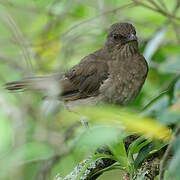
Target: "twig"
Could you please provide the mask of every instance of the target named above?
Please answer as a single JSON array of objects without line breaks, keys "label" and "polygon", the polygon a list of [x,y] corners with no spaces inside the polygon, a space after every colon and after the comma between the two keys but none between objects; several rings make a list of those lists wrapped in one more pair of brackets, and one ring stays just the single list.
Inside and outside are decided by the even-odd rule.
[{"label": "twig", "polygon": [[[151,3],[152,6],[150,6],[144,3],[139,1],[140,0],[131,0],[134,2],[138,5],[140,5],[144,7],[154,11],[157,12],[161,13],[162,15],[166,16],[172,25],[176,34],[177,39],[178,43],[179,44],[180,44],[180,40],[179,31],[178,25],[177,25],[175,20],[180,20],[180,17],[175,16],[178,9],[179,9],[180,5],[180,1],[178,0],[177,1],[177,2],[174,9],[173,8],[173,12],[171,14],[168,12],[166,7],[164,3],[161,1],[160,0],[161,4],[164,4],[162,7],[164,7],[164,9],[159,6],[154,0],[149,0],[148,3]],[[165,25],[166,23],[166,22],[169,23],[166,20]]]},{"label": "twig", "polygon": [[[174,30],[176,34],[177,40],[180,46],[180,39],[179,32],[179,28],[175,21],[173,20],[175,19],[170,18],[169,19],[173,26]],[[177,1],[177,2],[173,10],[173,14],[175,14],[179,8],[180,6],[180,1],[178,0]]]},{"label": "twig", "polygon": [[173,144],[175,141],[180,132],[180,124],[179,124],[176,129],[172,138],[171,141],[170,141],[166,151],[161,161],[160,166],[160,180],[163,180],[164,178],[164,173],[166,168],[166,164],[170,155],[172,151]]},{"label": "twig", "polygon": [[154,103],[154,102],[165,94],[169,92],[173,87],[175,82],[180,78],[180,74],[175,75],[169,82],[168,82],[166,86],[162,88],[161,92],[159,94],[152,98],[152,100],[145,105],[142,109],[143,110],[147,109],[150,105]]},{"label": "twig", "polygon": [[[175,32],[176,34],[177,40],[180,45],[180,41],[179,30],[178,32],[179,29],[174,19],[175,18],[172,18],[173,15],[174,17],[176,13],[180,6],[179,0],[177,0],[177,2],[172,12],[172,16],[169,16],[169,13],[167,13],[167,17],[172,24]],[[149,2],[151,2],[155,7],[161,11],[165,11],[166,13],[166,8],[165,10],[161,9],[161,7],[153,0],[149,0]]]},{"label": "twig", "polygon": [[[55,156],[48,160],[42,163],[44,164],[41,168],[39,173],[38,174],[38,179],[41,180],[47,180],[49,179],[49,175],[51,171],[51,170],[54,166],[55,164],[61,160],[61,158],[67,155],[72,152],[73,146],[70,146],[67,148],[62,152],[60,154],[56,154]],[[64,138],[64,143],[68,141],[72,137],[74,132],[76,129],[80,124],[80,122],[77,122],[75,123],[65,131]]]},{"label": "twig", "polygon": [[26,45],[27,45],[27,42],[23,35],[23,34],[17,25],[15,21],[6,8],[5,7],[5,11],[1,11],[1,19],[6,26],[7,26],[11,33],[12,33],[13,37],[18,44],[21,49],[24,59],[26,62],[29,72],[32,73],[32,69],[33,71],[31,60],[33,59],[32,56],[31,52],[29,50]]},{"label": "twig", "polygon": [[[82,25],[85,24],[89,23],[103,16],[105,16],[112,13],[115,13],[120,10],[124,10],[126,8],[130,8],[136,5],[134,4],[136,3],[131,2],[133,3],[129,3],[119,7],[109,10],[99,14],[99,15],[96,16],[85,20],[80,22],[81,23],[76,24],[69,29],[65,32],[61,34],[56,34],[58,35],[54,36],[50,39],[44,40],[43,43],[40,43],[34,45],[36,46],[41,46],[47,43],[49,43],[55,39],[62,37],[62,39],[73,30]],[[57,20],[59,20],[58,17]]]},{"label": "twig", "polygon": [[174,15],[170,14],[164,10],[160,8],[160,9],[156,7],[158,6],[154,7],[153,7],[141,2],[138,0],[131,0],[134,2],[138,5],[142,6],[156,12],[158,12],[165,16],[176,19],[176,20],[180,21],[180,17],[178,17]]},{"label": "twig", "polygon": [[8,7],[14,8],[22,11],[34,13],[39,14],[44,12],[43,9],[37,8],[38,7],[33,8],[35,7],[26,6],[18,4],[18,5],[15,3],[11,1],[7,0],[0,0],[0,4],[5,6]]},{"label": "twig", "polygon": [[166,11],[168,10],[166,6],[166,5],[163,0],[158,0],[159,4],[161,4],[162,8],[163,6]]},{"label": "twig", "polygon": [[[95,180],[104,172],[108,170],[114,169],[113,168],[115,162],[117,162],[113,160],[108,158],[102,158],[95,160],[94,160],[93,156],[90,156],[90,157],[84,160],[77,165],[73,170],[73,171],[68,174],[63,180],[69,180],[69,179],[73,180],[77,179],[90,180]],[[58,177],[54,179],[56,180],[63,179]],[[121,167],[118,167],[118,169],[121,169]],[[115,169],[117,167],[116,165]]]}]

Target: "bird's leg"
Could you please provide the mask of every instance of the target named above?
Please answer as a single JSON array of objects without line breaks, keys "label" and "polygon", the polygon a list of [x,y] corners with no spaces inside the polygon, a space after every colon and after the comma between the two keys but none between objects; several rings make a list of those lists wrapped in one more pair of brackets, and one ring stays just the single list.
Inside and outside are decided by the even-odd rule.
[{"label": "bird's leg", "polygon": [[81,124],[86,128],[84,129],[88,129],[89,128],[88,123],[88,118],[86,117],[81,117],[80,120]]},{"label": "bird's leg", "polygon": [[[88,118],[84,116],[80,118],[80,120],[81,124],[86,128],[84,129],[88,129]],[[72,113],[79,113],[75,111],[76,110],[69,106],[68,105],[65,101],[64,104],[67,110]]]}]

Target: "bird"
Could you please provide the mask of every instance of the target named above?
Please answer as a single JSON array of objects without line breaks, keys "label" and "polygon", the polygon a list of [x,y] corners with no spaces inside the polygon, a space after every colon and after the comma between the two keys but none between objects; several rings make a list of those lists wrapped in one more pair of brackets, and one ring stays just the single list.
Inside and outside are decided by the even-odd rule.
[{"label": "bird", "polygon": [[[107,36],[104,45],[98,50],[86,56],[76,65],[66,72],[58,76],[34,77],[26,78],[22,80],[17,81],[9,82],[5,84],[5,88],[10,91],[25,90],[46,90],[49,88],[52,90],[57,89],[61,89],[55,93],[58,99],[62,100],[66,103],[86,102],[91,100],[96,103],[100,102],[117,104],[121,105],[125,105],[135,99],[139,93],[146,79],[148,72],[148,65],[145,59],[141,53],[138,47],[138,40],[136,34],[136,30],[134,26],[130,23],[126,22],[119,22],[111,25],[107,32]],[[56,86],[53,85],[55,81]]]}]

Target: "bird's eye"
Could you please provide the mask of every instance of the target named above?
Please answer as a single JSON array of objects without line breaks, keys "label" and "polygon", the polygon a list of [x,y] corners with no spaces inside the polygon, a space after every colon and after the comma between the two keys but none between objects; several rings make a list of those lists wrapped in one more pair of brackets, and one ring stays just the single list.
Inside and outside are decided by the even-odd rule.
[{"label": "bird's eye", "polygon": [[114,34],[113,37],[114,40],[117,41],[118,41],[124,37],[120,34]]}]

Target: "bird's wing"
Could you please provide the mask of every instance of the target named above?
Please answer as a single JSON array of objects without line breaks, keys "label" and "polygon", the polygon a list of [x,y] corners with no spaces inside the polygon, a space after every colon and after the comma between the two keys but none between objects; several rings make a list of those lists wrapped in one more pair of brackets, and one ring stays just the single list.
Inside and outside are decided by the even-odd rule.
[{"label": "bird's wing", "polygon": [[84,58],[79,64],[75,66],[62,76],[55,76],[39,77],[27,78],[23,80],[10,82],[5,84],[5,88],[11,91],[24,90],[31,90],[44,91],[44,92],[49,94],[51,91],[57,95],[59,95],[66,101],[70,101],[88,97],[96,94],[101,84],[108,76],[108,66],[106,62],[97,58],[97,56],[92,54]]},{"label": "bird's wing", "polygon": [[108,67],[107,62],[102,60],[98,59],[96,55],[92,54],[83,59],[79,64],[75,66],[66,73],[65,76],[64,80],[61,81],[62,87],[62,95],[65,99],[66,100],[74,100],[76,99],[88,97],[97,94],[100,86],[103,82],[104,80],[108,78]]}]

